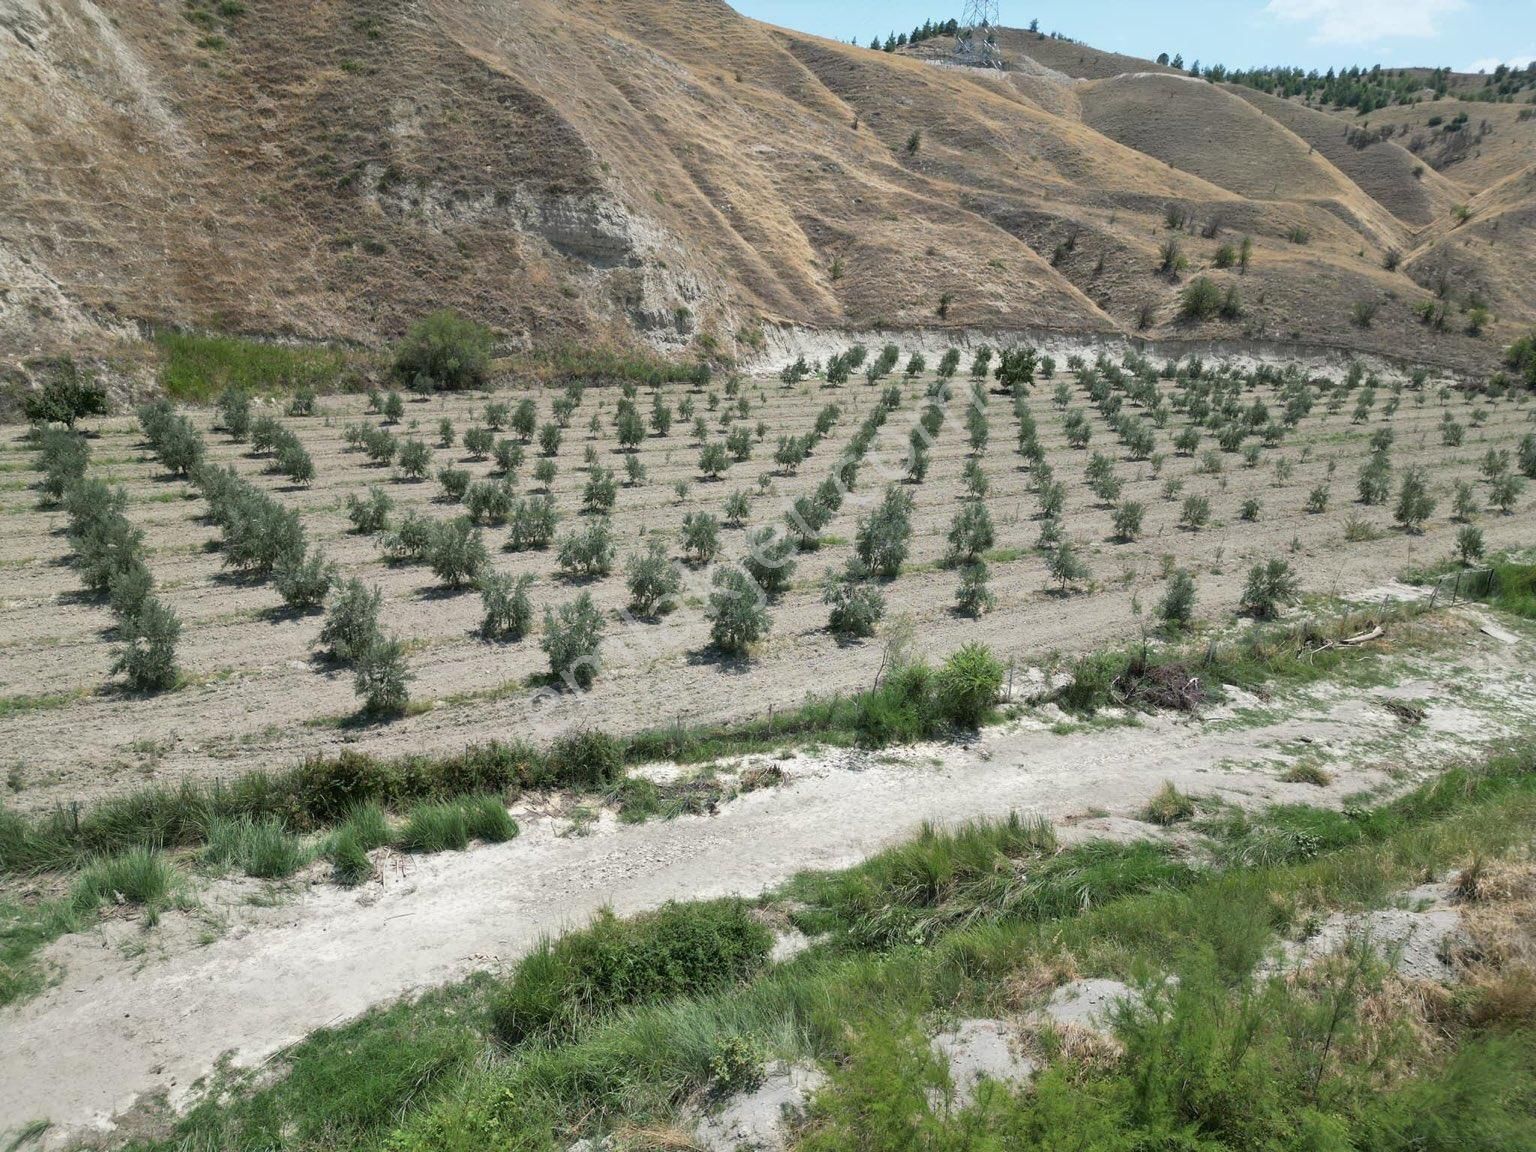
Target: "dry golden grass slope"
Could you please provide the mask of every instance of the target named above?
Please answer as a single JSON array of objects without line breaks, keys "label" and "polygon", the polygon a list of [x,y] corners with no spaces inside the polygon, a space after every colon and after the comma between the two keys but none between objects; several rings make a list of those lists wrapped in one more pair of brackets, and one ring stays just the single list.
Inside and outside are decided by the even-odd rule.
[{"label": "dry golden grass slope", "polygon": [[[1182,78],[1147,62],[1005,29],[1006,74],[943,67],[919,54],[871,52],[745,20],[720,0],[269,0],[228,16],[214,0],[7,0],[0,16],[0,369],[71,348],[101,349],[162,323],[374,344],[394,337],[419,313],[447,304],[488,320],[509,349],[567,342],[645,342],[666,352],[750,354],[762,325],[1072,331],[1358,349],[1484,372],[1509,336],[1531,326],[1529,183],[1515,180],[1514,147],[1534,126],[1493,107],[1492,156],[1459,155],[1448,178],[1422,171],[1397,142],[1353,149],[1343,119]],[[1407,271],[1445,264],[1454,250],[1457,273],[1495,305],[1495,324],[1483,337],[1422,328],[1411,307],[1429,294]],[[1242,295],[1243,315],[1190,327],[1177,319],[1180,288],[1244,235],[1254,243],[1250,269],[1211,272]],[[1182,278],[1157,272],[1168,204],[1189,210]],[[1472,222],[1447,235],[1451,203],[1489,199]],[[1369,329],[1350,322],[1360,299],[1382,304]],[[1390,248],[1406,255],[1399,273],[1381,267]]]}]

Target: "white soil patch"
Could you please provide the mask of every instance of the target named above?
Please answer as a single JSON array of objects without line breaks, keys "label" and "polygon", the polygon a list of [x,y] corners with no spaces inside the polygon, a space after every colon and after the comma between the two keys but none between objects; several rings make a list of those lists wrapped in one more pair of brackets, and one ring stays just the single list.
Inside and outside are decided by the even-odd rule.
[{"label": "white soil patch", "polygon": [[[787,783],[737,796],[712,815],[628,825],[606,818],[575,837],[564,814],[522,807],[523,834],[509,843],[426,857],[390,856],[378,879],[359,891],[301,885],[277,908],[251,908],[249,883],[216,885],[200,895],[229,925],[222,935],[197,947],[188,942],[196,916],[172,912],[150,936],[164,945],[132,958],[105,943],[126,930],[66,937],[49,953],[65,967],[59,983],[32,1001],[0,1011],[0,1131],[46,1117],[63,1133],[103,1127],[145,1095],[163,1091],[174,1106],[189,1102],[195,1082],[227,1054],[238,1067],[258,1064],[315,1029],[349,1019],[376,1004],[521,957],[543,936],[582,925],[604,905],[627,915],[671,900],[761,894],[802,869],[844,868],[912,835],[923,821],[944,824],[1032,811],[1060,824],[1104,820],[1109,834],[1129,835],[1134,817],[1166,780],[1194,795],[1252,807],[1280,800],[1338,805],[1353,793],[1405,786],[1467,744],[1422,725],[1404,727],[1366,692],[1318,691],[1277,702],[1282,719],[1249,727],[1157,716],[1134,727],[1086,728],[1065,736],[1023,724],[988,729],[967,746],[927,746],[898,753],[803,754],[785,761]],[[1479,739],[1495,739],[1515,719],[1534,721],[1529,644],[1511,648],[1472,634],[1454,670],[1459,703],[1430,703],[1430,709],[1467,708],[1501,683],[1515,702],[1496,701],[1500,718],[1485,717]],[[1276,744],[1302,737],[1328,743],[1335,783],[1326,789],[1280,783]]]}]

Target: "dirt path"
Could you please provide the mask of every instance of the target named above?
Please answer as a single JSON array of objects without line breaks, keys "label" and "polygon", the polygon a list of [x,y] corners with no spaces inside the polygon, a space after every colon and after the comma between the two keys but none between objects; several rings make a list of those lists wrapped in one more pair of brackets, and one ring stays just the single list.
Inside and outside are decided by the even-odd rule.
[{"label": "dirt path", "polygon": [[[1324,688],[1278,707],[1244,700],[1195,723],[1158,718],[1139,726],[1054,733],[1037,720],[990,730],[969,747],[933,746],[880,755],[840,752],[787,760],[788,785],[739,797],[716,815],[623,827],[607,818],[585,837],[562,836],[566,821],[522,812],[522,837],[504,845],[392,862],[384,879],[357,893],[318,883],[278,909],[255,909],[236,887],[222,895],[231,926],[213,942],[191,947],[187,915],[173,913],[153,935],[171,941],[164,955],[128,960],[123,945],[144,936],[126,925],[64,939],[50,953],[66,969],[62,982],[38,999],[0,1015],[0,1131],[46,1117],[65,1131],[104,1126],[146,1093],[163,1092],[180,1104],[224,1053],[243,1066],[260,1061],[304,1035],[395,997],[522,954],[543,934],[580,924],[605,903],[626,914],[672,899],[759,893],[802,869],[848,866],[929,820],[947,822],[1033,809],[1069,826],[1070,836],[1143,834],[1150,830],[1128,820],[1166,779],[1191,792],[1249,805],[1281,800],[1333,803],[1361,790],[1394,786],[1453,751],[1536,722],[1536,666],[1529,639],[1510,644],[1476,633],[1469,622],[1466,643],[1437,671],[1409,661],[1395,686],[1367,690]],[[1335,780],[1326,790],[1278,780],[1298,747],[1324,759]],[[1430,710],[1425,724],[1405,729],[1380,703],[1386,696],[1419,698]]]}]

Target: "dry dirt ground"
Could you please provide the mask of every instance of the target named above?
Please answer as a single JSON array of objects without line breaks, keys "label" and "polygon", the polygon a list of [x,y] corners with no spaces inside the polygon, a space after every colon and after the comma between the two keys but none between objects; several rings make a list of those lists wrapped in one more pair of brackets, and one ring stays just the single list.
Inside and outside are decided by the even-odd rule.
[{"label": "dry dirt ground", "polygon": [[[785,785],[740,795],[715,814],[623,826],[607,815],[578,835],[570,819],[547,810],[514,809],[524,829],[514,842],[422,858],[380,857],[380,877],[363,890],[339,891],[316,871],[282,886],[216,882],[199,890],[200,909],[170,913],[152,930],[122,917],[52,945],[47,958],[61,969],[58,983],[33,1001],[0,1012],[0,1131],[46,1116],[64,1131],[103,1127],[147,1093],[184,1105],[222,1056],[254,1065],[309,1032],[401,994],[512,960],[545,934],[580,924],[604,904],[626,914],[672,899],[761,893],[801,869],[844,867],[913,832],[920,821],[948,822],[1035,810],[1058,824],[1064,838],[1169,835],[1138,819],[1143,804],[1167,780],[1211,805],[1303,802],[1338,805],[1407,786],[1462,752],[1471,753],[1536,727],[1536,631],[1524,626],[1500,640],[1479,630],[1486,618],[1473,608],[1435,615],[1431,643],[1390,656],[1365,680],[1323,684],[1268,699],[1239,697],[1197,720],[1150,717],[1140,723],[1061,727],[1053,709],[1030,711],[964,745],[930,745],[881,754],[807,751],[780,759]],[[1324,767],[1333,777],[1325,787],[1285,782],[1281,776],[1299,761]],[[1426,710],[1422,724],[1404,725],[1383,703],[1412,699]]]},{"label": "dry dirt ground", "polygon": [[[315,418],[284,419],[314,456],[317,480],[296,490],[193,412],[216,462],[233,466],[300,512],[310,536],[350,575],[383,589],[385,628],[410,641],[415,714],[388,725],[359,726],[350,675],[315,660],[321,617],[287,617],[271,584],[233,580],[223,567],[202,499],[147,458],[131,417],[108,419],[93,443],[92,473],[125,484],[161,593],[184,622],[178,654],[187,685],[151,699],[126,696],[111,686],[112,618],[105,604],[80,596],[60,509],[40,505],[33,457],[18,427],[0,439],[0,757],[12,806],[29,810],[188,777],[221,778],[349,748],[379,754],[444,752],[491,739],[546,738],[582,723],[617,731],[745,718],[870,684],[883,658],[880,640],[842,645],[828,632],[820,580],[850,558],[858,520],[904,463],[909,431],[924,403],[924,382],[909,382],[819,551],[800,556],[792,588],[772,609],[772,631],[747,662],[723,662],[710,652],[705,606],[709,572],[690,569],[681,605],[659,622],[624,620],[623,558],[657,536],[680,558],[676,534],[686,511],[719,511],[734,488],[755,492],[750,524],[781,524],[790,501],[821,483],[879,392],[861,381],[840,388],[754,379],[742,391],[769,435],[719,482],[700,481],[688,421],[641,446],[648,481],[619,492],[613,523],[619,555],[613,575],[579,587],[559,579],[553,552],[504,552],[505,528],[485,531],[497,570],[534,574],[535,612],[589,590],[610,621],[602,650],[605,668],[591,693],[551,696],[528,685],[549,668],[536,634],[510,645],[480,639],[481,600],[472,590],[445,596],[428,568],[386,563],[375,539],[350,533],[344,499],[376,482],[404,509],[449,517],[438,482],[405,483],[344,446],[343,425],[364,417],[361,397],[328,397]],[[968,450],[960,379],[925,484],[912,486],[914,541],[904,573],[886,587],[887,627],[908,618],[921,651],[937,658],[968,641],[983,641],[1022,670],[1135,635],[1161,594],[1165,564],[1188,566],[1198,577],[1200,616],[1219,621],[1234,609],[1250,564],[1283,554],[1296,566],[1308,593],[1345,593],[1380,584],[1410,565],[1448,557],[1458,528],[1450,519],[1452,480],[1477,481],[1486,449],[1511,449],[1531,426],[1532,404],[1408,392],[1389,421],[1384,387],[1368,423],[1351,424],[1352,398],[1334,415],[1320,402],[1281,448],[1265,449],[1256,468],[1224,453],[1220,475],[1196,473],[1210,435],[1192,458],[1172,450],[1181,415],[1156,434],[1163,474],[1130,460],[1082,392],[1073,393],[1095,428],[1089,452],[1069,449],[1048,382],[1031,399],[1048,461],[1070,490],[1063,523],[1092,566],[1092,588],[1058,596],[1037,551],[1037,504],[1015,448],[1017,425],[1008,397],[991,397],[988,506],[998,533],[992,567],[998,609],[977,621],[952,612],[957,575],[941,566]],[[1387,424],[1394,430],[1396,477],[1412,463],[1426,468],[1439,503],[1422,537],[1392,529],[1390,508],[1352,505],[1368,436]],[[589,388],[560,452],[554,491],[563,531],[579,524],[585,446],[623,477],[612,421],[617,393]],[[1148,505],[1142,539],[1114,543],[1110,510],[1089,491],[1082,472],[1092,449],[1116,454],[1126,495]],[[776,437],[806,432],[823,404],[842,404],[841,420],[796,476],[772,475]],[[474,422],[485,397],[446,397],[408,405],[400,432],[436,442],[438,418],[450,416],[460,433]],[[1479,516],[1490,549],[1531,542],[1536,501],[1527,493],[1513,514]],[[1184,495],[1209,495],[1213,522],[1198,533],[1178,527]],[[1444,448],[1436,426],[1447,409],[1468,428],[1462,448]],[[1382,530],[1377,540],[1346,544],[1342,525],[1354,515]],[[1328,512],[1307,514],[1307,494],[1333,472]],[[723,560],[743,554],[745,529],[722,530]],[[1241,522],[1237,510],[1250,495],[1263,503],[1258,523]],[[533,444],[519,476],[520,492],[532,488]],[[548,418],[552,393],[535,393],[541,421]],[[494,467],[484,461],[463,463],[478,479]],[[1169,479],[1184,484],[1176,500],[1163,497]],[[674,407],[687,393],[675,384],[664,391]],[[593,440],[586,427],[595,411],[604,430]],[[437,449],[435,466],[463,455]],[[1276,472],[1281,457],[1294,469],[1288,480]],[[693,395],[698,412],[708,414],[706,394]]]}]

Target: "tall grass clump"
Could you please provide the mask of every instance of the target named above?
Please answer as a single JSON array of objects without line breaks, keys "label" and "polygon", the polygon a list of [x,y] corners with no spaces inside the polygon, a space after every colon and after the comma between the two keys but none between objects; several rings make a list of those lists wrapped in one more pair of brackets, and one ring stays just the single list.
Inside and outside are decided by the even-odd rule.
[{"label": "tall grass clump", "polygon": [[257,393],[308,388],[324,391],[337,390],[348,367],[346,354],[335,348],[278,344],[208,333],[161,331],[154,338],[161,354],[160,381],[168,396],[181,401],[209,401],[231,388]]},{"label": "tall grass clump", "polygon": [[534,1037],[569,1038],[591,1019],[620,1008],[705,992],[739,983],[764,968],[773,942],[772,934],[741,901],[728,900],[709,903],[665,905],[657,911],[624,921],[603,911],[587,929],[544,943],[520,963],[510,983],[493,1001],[492,1016],[495,1034],[509,1046]]}]

